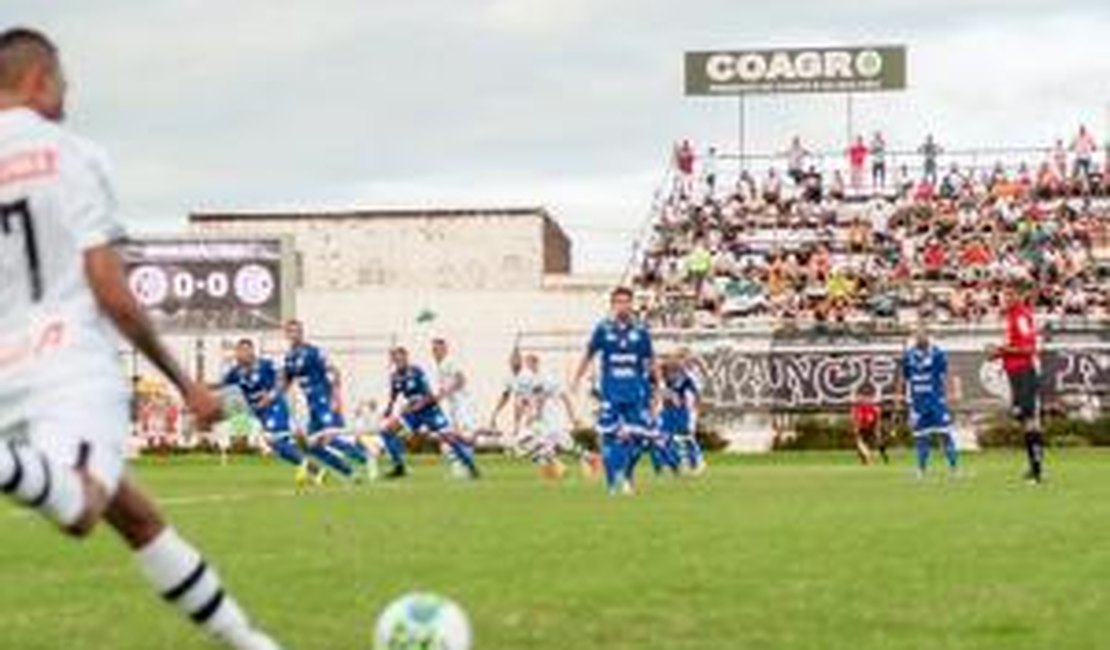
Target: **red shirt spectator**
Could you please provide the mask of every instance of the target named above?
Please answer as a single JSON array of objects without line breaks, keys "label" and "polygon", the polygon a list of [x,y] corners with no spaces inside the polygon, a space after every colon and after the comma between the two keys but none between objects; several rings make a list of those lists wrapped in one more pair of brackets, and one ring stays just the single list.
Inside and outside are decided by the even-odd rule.
[{"label": "red shirt spectator", "polygon": [[989,265],[992,260],[992,254],[985,244],[980,240],[975,240],[963,249],[960,258],[960,262],[961,266],[970,267],[984,267]]},{"label": "red shirt spectator", "polygon": [[939,241],[933,240],[927,244],[923,253],[923,263],[924,267],[927,272],[938,273],[944,268],[947,262],[947,256],[944,248]]},{"label": "red shirt spectator", "polygon": [[859,136],[848,150],[848,155],[850,167],[850,177],[852,188],[858,188],[862,183],[863,170],[868,152],[868,148],[861,136]]},{"label": "red shirt spectator", "polygon": [[693,148],[689,141],[684,140],[680,145],[676,147],[675,154],[675,164],[678,170],[684,175],[692,175],[695,161],[695,153]]}]

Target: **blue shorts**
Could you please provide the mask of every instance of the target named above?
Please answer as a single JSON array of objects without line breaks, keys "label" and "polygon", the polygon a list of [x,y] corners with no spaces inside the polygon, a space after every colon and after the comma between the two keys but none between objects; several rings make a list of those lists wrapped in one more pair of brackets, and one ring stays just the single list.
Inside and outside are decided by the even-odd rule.
[{"label": "blue shorts", "polygon": [[446,416],[439,407],[432,405],[417,411],[406,413],[400,417],[404,425],[411,433],[418,434],[426,431],[432,433],[440,433],[450,429],[450,423]]},{"label": "blue shorts", "polygon": [[603,437],[616,435],[620,432],[630,435],[647,435],[652,427],[651,416],[648,407],[641,403],[615,403],[603,401],[597,419],[597,430]]},{"label": "blue shorts", "polygon": [[911,407],[909,414],[909,423],[914,435],[918,436],[939,433],[948,433],[951,429],[951,419],[947,406],[938,405],[920,409]]},{"label": "blue shorts", "polygon": [[272,437],[278,437],[284,435],[289,435],[292,431],[290,414],[286,408],[271,408],[269,409],[262,409],[255,412],[255,416],[259,422],[263,430]]},{"label": "blue shorts", "polygon": [[682,436],[691,434],[691,415],[689,411],[685,409],[671,409],[665,408],[660,412],[659,425],[660,431],[667,436]]},{"label": "blue shorts", "polygon": [[328,430],[337,429],[345,428],[345,421],[342,415],[330,408],[317,408],[310,411],[307,429],[308,435],[314,435]]}]

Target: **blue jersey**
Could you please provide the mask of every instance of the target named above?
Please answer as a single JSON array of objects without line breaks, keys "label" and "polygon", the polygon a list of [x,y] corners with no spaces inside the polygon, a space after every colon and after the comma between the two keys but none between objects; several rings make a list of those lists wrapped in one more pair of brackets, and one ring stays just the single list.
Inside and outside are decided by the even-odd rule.
[{"label": "blue jersey", "polygon": [[903,376],[910,405],[911,422],[916,429],[946,426],[949,422],[946,392],[947,366],[947,355],[939,348],[931,345],[926,351],[915,346],[907,350],[903,358]]},{"label": "blue jersey", "polygon": [[284,365],[284,374],[288,381],[297,381],[298,385],[305,396],[310,412],[326,410],[330,411],[333,394],[333,385],[329,376],[327,359],[318,347],[306,343],[290,349],[286,355]]},{"label": "blue jersey", "polygon": [[393,372],[390,379],[391,391],[391,400],[395,400],[399,397],[403,397],[407,400],[414,401],[429,397],[433,395],[431,388],[424,371],[417,366],[411,364],[403,369]]},{"label": "blue jersey", "polygon": [[651,393],[651,368],[653,360],[653,349],[650,333],[646,326],[639,323],[624,323],[611,319],[606,319],[597,325],[591,337],[588,347],[588,354],[599,356],[601,373],[599,387],[602,401],[618,404],[647,404]]},{"label": "blue jersey", "polygon": [[[431,387],[423,370],[414,365],[409,365],[403,369],[395,371],[390,377],[391,393],[391,402],[402,396],[411,403],[433,396]],[[449,421],[435,402],[430,402],[425,406],[415,411],[407,412],[402,416],[402,420],[407,428],[414,433],[428,431],[436,433],[447,430],[450,426]]]},{"label": "blue jersey", "polygon": [[259,359],[249,366],[235,365],[225,373],[222,384],[239,388],[255,416],[260,420],[267,431],[274,432],[282,432],[290,430],[290,418],[288,404],[283,395],[276,395],[268,405],[263,406],[261,402],[266,396],[274,393],[278,383],[278,375],[274,363],[267,359]]},{"label": "blue jersey", "polygon": [[674,372],[664,373],[663,378],[662,406],[660,414],[660,426],[666,433],[687,433],[691,423],[691,405],[698,395],[698,388],[692,376],[685,369]]}]

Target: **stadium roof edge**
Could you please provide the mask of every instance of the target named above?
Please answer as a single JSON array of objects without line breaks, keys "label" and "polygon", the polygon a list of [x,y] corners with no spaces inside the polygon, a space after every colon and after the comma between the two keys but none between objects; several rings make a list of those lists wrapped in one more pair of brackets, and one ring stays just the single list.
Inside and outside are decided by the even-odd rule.
[{"label": "stadium roof edge", "polygon": [[366,219],[482,217],[492,216],[511,217],[539,217],[555,220],[545,206],[505,206],[484,208],[421,208],[417,207],[329,209],[314,210],[308,209],[286,210],[228,210],[195,212],[190,214],[188,218],[191,223],[222,221],[281,220],[291,220],[329,218]]}]

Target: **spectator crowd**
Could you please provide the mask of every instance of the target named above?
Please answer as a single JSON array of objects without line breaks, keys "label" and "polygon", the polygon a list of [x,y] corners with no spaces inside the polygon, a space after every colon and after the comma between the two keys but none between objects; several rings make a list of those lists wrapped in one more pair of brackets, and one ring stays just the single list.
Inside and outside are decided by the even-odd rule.
[{"label": "spectator crowd", "polygon": [[889,151],[882,134],[856,138],[845,153],[847,177],[840,168],[819,170],[798,137],[784,153],[785,175],[773,165],[758,177],[746,169],[726,180],[715,148],[700,155],[688,141],[675,147],[673,182],[656,211],[654,225],[634,273],[642,307],[652,322],[666,326],[718,326],[739,320],[802,325],[842,322],[908,321],[922,317],[937,321],[974,322],[997,318],[1002,284],[1018,280],[1027,285],[1037,310],[1050,318],[1081,319],[1110,316],[1110,173],[1096,165],[1097,147],[1089,131],[1082,127],[1069,147],[1061,139],[1035,159],[1009,166],[942,165],[945,151],[930,134],[914,152],[920,159],[912,168],[902,163],[888,182]]}]

